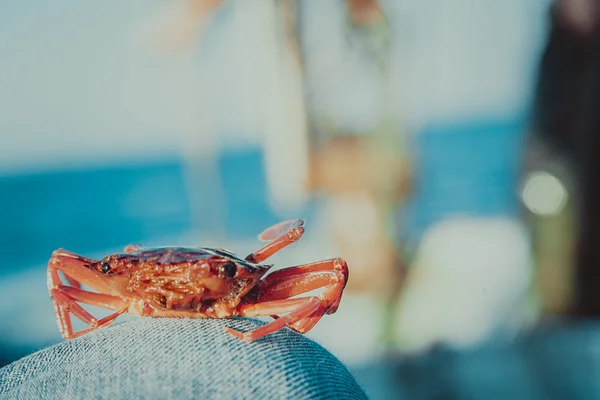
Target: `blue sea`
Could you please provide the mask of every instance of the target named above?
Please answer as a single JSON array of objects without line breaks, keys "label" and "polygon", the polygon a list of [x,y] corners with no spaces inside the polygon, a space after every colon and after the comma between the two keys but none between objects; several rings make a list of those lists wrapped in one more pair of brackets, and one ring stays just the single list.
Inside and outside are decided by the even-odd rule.
[{"label": "blue sea", "polygon": [[190,182],[189,168],[179,159],[159,160],[133,165],[119,165],[4,176],[0,177],[0,274],[5,275],[20,272],[27,268],[44,264],[54,249],[63,248],[85,254],[121,247],[128,243],[142,243],[160,238],[182,236],[198,226],[193,226],[194,217],[192,204],[203,213],[210,215],[216,208],[223,212],[223,223],[228,239],[253,236],[279,219],[269,208],[261,150],[249,148],[223,153],[218,157],[217,170],[222,188],[220,196],[190,196],[190,183],[200,184],[198,192],[202,193],[202,182]]}]

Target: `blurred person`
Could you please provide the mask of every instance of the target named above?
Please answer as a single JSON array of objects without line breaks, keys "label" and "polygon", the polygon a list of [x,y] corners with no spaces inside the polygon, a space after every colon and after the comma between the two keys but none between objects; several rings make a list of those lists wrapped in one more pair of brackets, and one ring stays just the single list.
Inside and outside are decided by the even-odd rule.
[{"label": "blurred person", "polygon": [[[421,357],[404,360],[393,367],[397,373],[396,389],[410,398],[493,398],[596,399],[600,397],[598,382],[598,341],[600,331],[598,286],[600,278],[599,261],[600,222],[598,217],[600,152],[600,118],[597,111],[600,104],[600,32],[598,23],[599,9],[597,1],[561,0],[554,2],[550,14],[550,33],[540,64],[531,134],[541,140],[555,151],[554,158],[565,158],[572,162],[580,190],[578,194],[578,249],[575,261],[575,293],[568,312],[562,315],[560,319],[539,323],[536,328],[521,335],[510,343],[494,340],[483,345],[457,350],[441,345]],[[569,7],[584,8],[576,11]]]},{"label": "blurred person", "polygon": [[[349,0],[341,2],[304,2],[301,12],[300,36],[303,58],[310,147],[308,189],[319,198],[318,219],[332,244],[352,266],[353,281],[346,287],[357,303],[356,332],[364,335],[360,347],[380,349],[389,339],[390,314],[402,283],[403,267],[391,216],[405,194],[407,170],[404,153],[402,130],[389,101],[392,91],[389,84],[389,45],[393,31],[386,11],[379,0]],[[370,358],[377,357],[373,350]]]},{"label": "blurred person", "polygon": [[456,348],[467,348],[496,336],[510,337],[521,328],[530,324],[536,313],[530,294],[533,272],[528,228],[522,219],[516,191],[524,148],[536,61],[542,47],[544,6],[537,0],[486,1],[463,0],[451,3],[432,1],[396,4],[402,19],[411,23],[405,41],[398,51],[398,65],[403,67],[403,98],[401,112],[410,131],[409,136],[412,175],[410,195],[398,214],[398,223],[402,241],[411,257],[404,289],[399,299],[396,326],[396,344],[403,351],[421,352],[440,342]]}]

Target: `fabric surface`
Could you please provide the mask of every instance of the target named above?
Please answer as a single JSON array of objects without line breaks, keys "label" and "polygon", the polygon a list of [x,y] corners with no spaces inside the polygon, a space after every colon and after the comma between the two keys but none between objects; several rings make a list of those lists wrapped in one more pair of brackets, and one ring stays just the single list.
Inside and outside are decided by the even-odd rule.
[{"label": "fabric surface", "polygon": [[212,320],[138,318],[132,321],[101,329],[73,340],[62,342],[17,361],[0,370],[0,398],[5,399],[332,399],[365,399],[366,395],[340,361],[319,345],[303,336],[286,329],[251,343],[245,343],[224,332],[224,325],[246,332],[259,326],[264,322],[246,319]]}]

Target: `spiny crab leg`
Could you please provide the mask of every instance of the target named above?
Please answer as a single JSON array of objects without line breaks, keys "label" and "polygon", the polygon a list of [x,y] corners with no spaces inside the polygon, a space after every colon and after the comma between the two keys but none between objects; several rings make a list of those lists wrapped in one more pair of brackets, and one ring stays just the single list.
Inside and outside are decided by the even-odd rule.
[{"label": "spiny crab leg", "polygon": [[304,232],[304,225],[305,221],[302,219],[285,221],[268,228],[259,235],[259,239],[265,241],[271,241],[253,253],[247,256],[246,260],[253,263],[261,263],[277,252],[300,239]]},{"label": "spiny crab leg", "polygon": [[[48,264],[48,270],[47,283],[61,334],[66,339],[75,338],[95,329],[108,325],[128,309],[126,302],[120,298],[109,294],[112,289],[98,276],[84,265],[96,262],[95,261],[61,249],[54,252]],[[112,309],[120,310],[100,320],[95,318],[76,302]],[[91,327],[73,334],[70,312]],[[95,293],[79,289],[82,283],[104,293]],[[58,271],[62,272],[67,280],[73,287],[65,286],[61,281]]]},{"label": "spiny crab leg", "polygon": [[[57,289],[51,289],[50,294],[52,301],[60,308],[62,313],[67,312],[71,312],[78,318],[88,325],[93,326],[97,325],[97,320],[88,312],[84,309],[71,298],[59,290]],[[70,318],[67,313],[68,321],[69,323],[65,324],[63,323],[61,328],[61,332],[68,332],[70,323]]]},{"label": "spiny crab leg", "polygon": [[114,296],[101,293],[95,293],[67,286],[60,285],[57,290],[58,290],[74,300],[82,303],[98,307],[114,310],[120,310],[128,306],[127,302],[119,297]]},{"label": "spiny crab leg", "polygon": [[77,332],[73,333],[71,328],[70,332],[71,332],[69,336],[62,336],[66,339],[73,339],[84,335],[92,331],[105,327],[109,325],[120,315],[127,311],[127,309],[125,309],[110,315],[102,319],[97,322],[96,326],[81,330]]},{"label": "spiny crab leg", "polygon": [[[324,287],[325,289],[319,297],[320,306],[313,314],[288,327],[300,333],[307,333],[320,320],[325,313],[332,314],[337,310],[349,275],[347,264],[343,259],[336,258],[299,266],[287,268],[271,273],[261,283],[258,300],[254,305],[259,306],[261,301],[288,298]],[[277,315],[271,315],[277,319]]]},{"label": "spiny crab leg", "polygon": [[[115,310],[120,304],[121,308],[118,311],[102,319],[98,320],[75,302],[80,301],[84,303],[101,307],[108,302],[104,301],[98,303],[95,301],[89,301],[83,298],[79,299],[75,299],[69,296],[60,289],[52,289],[50,293],[52,299],[54,303],[58,322],[59,320],[59,329],[62,335],[66,339],[73,339],[91,331],[108,325],[114,321],[117,317],[127,311],[128,307],[118,303],[119,302],[125,303],[121,299],[108,295],[103,295],[114,299],[113,303],[110,308]],[[69,312],[90,326],[91,327],[74,333],[72,329],[72,325]],[[96,295],[101,295],[94,293],[82,291],[80,292]],[[73,290],[80,290],[75,288],[70,288]]]},{"label": "spiny crab leg", "polygon": [[288,312],[290,313],[270,323],[252,331],[243,333],[226,327],[225,331],[244,341],[250,342],[277,331],[309,316],[315,312],[319,307],[321,302],[317,297],[307,297],[304,298],[279,300],[250,305],[240,310],[240,315],[250,317],[261,316],[265,316]]}]

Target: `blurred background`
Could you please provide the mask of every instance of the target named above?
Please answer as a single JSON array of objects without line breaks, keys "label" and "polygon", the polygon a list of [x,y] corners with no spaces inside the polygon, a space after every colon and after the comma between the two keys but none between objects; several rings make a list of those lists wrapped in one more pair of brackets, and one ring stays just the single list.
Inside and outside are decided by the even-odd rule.
[{"label": "blurred background", "polygon": [[[519,394],[535,392],[552,381],[560,394],[599,394],[599,388],[567,371],[583,365],[569,343],[592,343],[597,331],[587,326],[574,341],[568,328],[538,329],[561,321],[598,316],[600,303],[595,297],[595,198],[594,170],[596,71],[600,52],[596,30],[598,9],[596,0],[419,0],[189,0],[177,2],[146,0],[87,2],[59,0],[46,4],[24,1],[0,3],[0,366],[61,340],[45,284],[45,265],[52,251],[60,247],[97,259],[128,244],[220,246],[245,256],[261,245],[255,235],[280,220],[303,217],[308,220],[304,239],[272,258],[278,268],[341,255],[350,265],[350,278],[339,312],[324,319],[308,335],[342,359],[373,399],[446,397],[465,398],[483,394],[508,395],[512,379]],[[558,364],[538,374],[537,365]],[[577,383],[557,384],[565,376]]]}]

